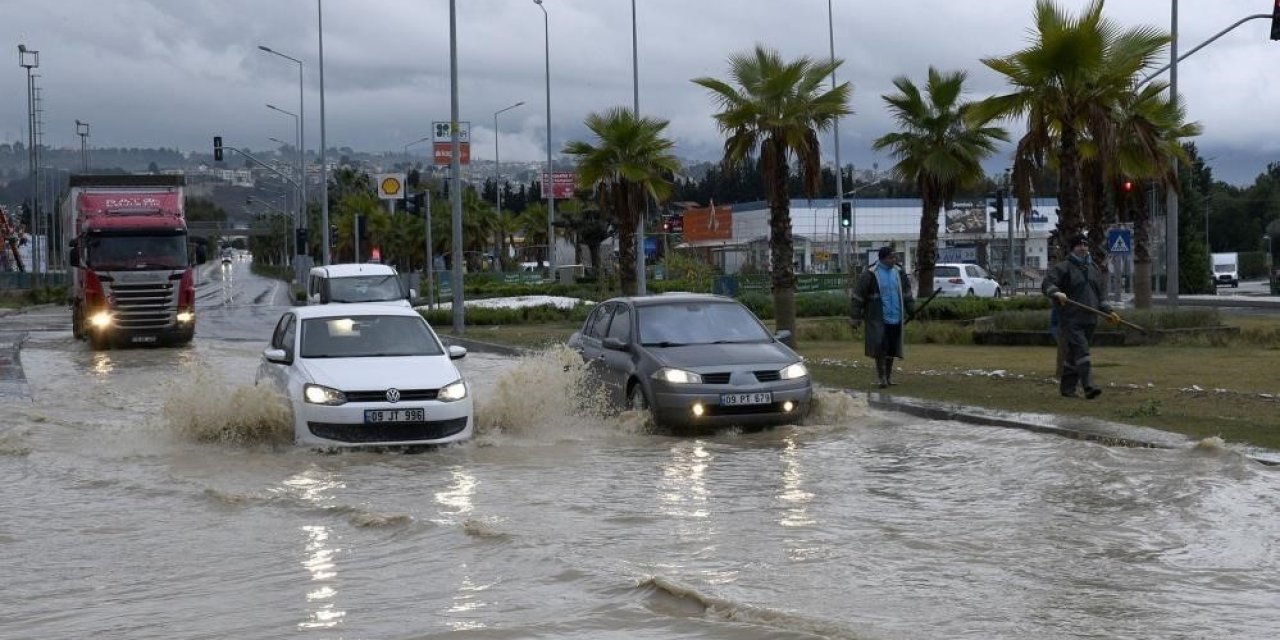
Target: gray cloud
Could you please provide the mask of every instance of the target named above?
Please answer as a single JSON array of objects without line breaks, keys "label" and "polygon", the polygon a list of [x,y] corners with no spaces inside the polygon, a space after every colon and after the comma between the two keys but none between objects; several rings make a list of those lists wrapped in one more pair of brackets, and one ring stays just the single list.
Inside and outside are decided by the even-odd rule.
[{"label": "gray cloud", "polygon": [[[269,136],[292,140],[292,122],[262,106],[267,101],[293,111],[298,103],[296,66],[256,49],[262,43],[305,61],[308,147],[319,143],[316,1],[312,0],[63,0],[39,3],[0,0],[0,41],[40,49],[46,143],[56,146],[75,146],[74,119],[90,121],[95,145],[205,149],[215,132],[250,149],[270,147]],[[330,145],[393,151],[426,133],[431,121],[449,118],[448,3],[444,0],[329,0],[324,4],[327,135]],[[870,152],[870,141],[893,128],[880,100],[895,75],[921,79],[928,66],[969,70],[973,98],[1003,90],[1000,80],[979,59],[1013,52],[1028,42],[1031,0],[907,0],[890,4],[834,0],[836,55],[845,59],[839,79],[854,84],[854,114],[841,125],[841,159],[862,166],[889,161]],[[641,112],[668,119],[681,156],[697,159],[717,158],[722,143],[711,117],[714,105],[691,77],[726,75],[726,56],[761,42],[789,56],[829,54],[827,3],[820,0],[637,0]],[[545,156],[544,13],[530,0],[457,0],[461,118],[472,122],[475,157],[492,158],[493,111],[521,99],[527,105],[501,116],[503,159],[533,161]],[[1220,162],[1280,155],[1280,123],[1270,116],[1280,104],[1280,85],[1264,76],[1280,45],[1269,41],[1266,19],[1246,24],[1180,65],[1179,87],[1194,119],[1206,126],[1199,146]],[[581,124],[586,113],[632,103],[631,6],[627,0],[544,0],[550,18],[553,149],[587,134]],[[1183,53],[1246,14],[1266,12],[1270,4],[1254,0],[1180,3],[1180,37]],[[15,63],[0,79],[0,142],[25,139],[25,75]],[[1111,0],[1107,13],[1121,25],[1170,26],[1168,0]],[[1236,180],[1251,179],[1261,166],[1221,172]],[[1085,2],[1063,1],[1074,12]]]}]

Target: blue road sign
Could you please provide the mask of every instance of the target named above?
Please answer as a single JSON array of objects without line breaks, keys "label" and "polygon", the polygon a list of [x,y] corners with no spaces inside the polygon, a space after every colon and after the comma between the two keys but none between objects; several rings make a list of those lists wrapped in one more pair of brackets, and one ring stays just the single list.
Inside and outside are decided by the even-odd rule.
[{"label": "blue road sign", "polygon": [[1126,255],[1132,253],[1133,245],[1132,230],[1128,229],[1109,229],[1107,236],[1107,250],[1109,254],[1116,255]]}]

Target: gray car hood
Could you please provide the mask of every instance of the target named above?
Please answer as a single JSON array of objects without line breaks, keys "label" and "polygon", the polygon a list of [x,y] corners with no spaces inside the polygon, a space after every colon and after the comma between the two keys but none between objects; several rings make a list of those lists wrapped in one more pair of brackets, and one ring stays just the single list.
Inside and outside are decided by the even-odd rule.
[{"label": "gray car hood", "polygon": [[775,342],[765,343],[707,344],[669,347],[645,346],[645,350],[662,365],[687,369],[712,368],[720,366],[763,365],[776,365],[779,369],[801,359],[785,345]]}]

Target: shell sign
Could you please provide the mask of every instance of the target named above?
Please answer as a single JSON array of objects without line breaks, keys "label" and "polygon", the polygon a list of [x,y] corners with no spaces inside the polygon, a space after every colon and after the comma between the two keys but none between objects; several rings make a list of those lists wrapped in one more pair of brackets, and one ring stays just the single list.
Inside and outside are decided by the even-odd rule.
[{"label": "shell sign", "polygon": [[375,179],[378,191],[378,197],[381,199],[401,199],[404,197],[406,173],[390,173],[388,174],[376,174]]}]

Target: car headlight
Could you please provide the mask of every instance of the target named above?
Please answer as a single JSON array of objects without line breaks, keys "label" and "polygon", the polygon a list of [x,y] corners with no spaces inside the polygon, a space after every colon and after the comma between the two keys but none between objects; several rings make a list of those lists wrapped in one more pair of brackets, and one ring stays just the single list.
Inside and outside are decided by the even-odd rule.
[{"label": "car headlight", "polygon": [[807,376],[807,369],[802,362],[798,362],[783,368],[780,372],[780,378],[783,380],[787,380],[801,378]]},{"label": "car headlight", "polygon": [[467,395],[467,388],[465,382],[460,379],[445,386],[438,391],[437,399],[446,402],[450,402],[464,399]]},{"label": "car headlight", "polygon": [[304,388],[304,398],[307,403],[333,406],[345,404],[347,400],[344,393],[341,391],[320,385],[312,384],[307,384]]},{"label": "car headlight", "polygon": [[701,375],[696,373],[684,370],[672,368],[661,368],[652,375],[654,379],[670,383],[679,384],[699,384],[703,382]]}]

